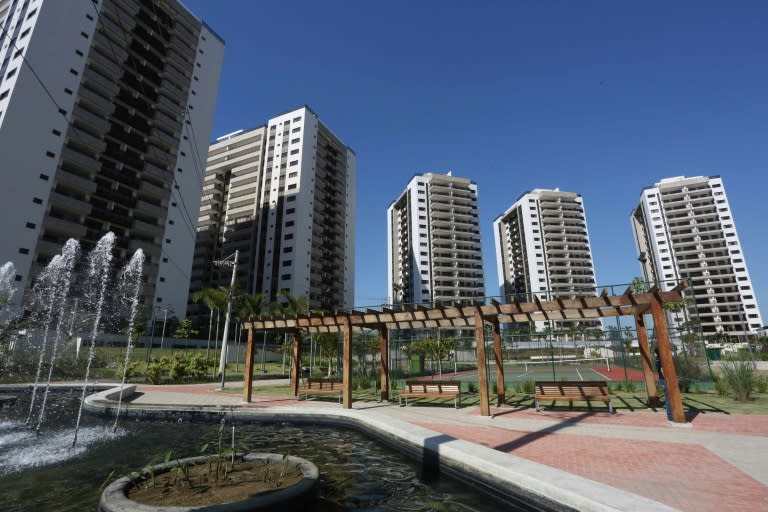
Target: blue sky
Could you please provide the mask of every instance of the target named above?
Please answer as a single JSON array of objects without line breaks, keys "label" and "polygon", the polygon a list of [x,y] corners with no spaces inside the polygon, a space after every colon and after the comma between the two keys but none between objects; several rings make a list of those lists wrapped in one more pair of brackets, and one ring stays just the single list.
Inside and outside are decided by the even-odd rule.
[{"label": "blue sky", "polygon": [[763,317],[768,324],[768,269],[765,263],[768,173],[768,37],[765,32],[768,2],[718,2],[500,1],[278,2],[183,0],[186,5],[224,38],[226,47],[213,134],[217,136],[241,128],[251,128],[284,111],[307,103],[358,155],[356,274],[356,306],[381,304],[386,298],[386,209],[415,173],[450,170],[477,182],[487,294],[498,294],[491,222],[525,192],[534,188],[554,188],[583,194],[599,284],[624,284],[640,273],[629,218],[643,188],[669,176],[722,175]]}]

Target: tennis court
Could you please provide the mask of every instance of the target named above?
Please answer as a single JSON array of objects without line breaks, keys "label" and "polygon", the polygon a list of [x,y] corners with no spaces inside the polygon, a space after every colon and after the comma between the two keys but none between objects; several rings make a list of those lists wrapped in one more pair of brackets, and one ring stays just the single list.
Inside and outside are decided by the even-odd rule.
[{"label": "tennis court", "polygon": [[[622,381],[626,378],[637,380],[642,380],[643,376],[641,371],[616,366],[607,358],[592,358],[588,359],[559,359],[512,361],[504,361],[504,378],[506,383],[542,380],[553,380],[586,381],[593,380]],[[457,372],[443,372],[443,378],[454,378],[464,381],[477,381],[477,368]],[[492,360],[487,365],[489,382],[495,382],[495,364]],[[626,370],[630,373],[625,375]]]}]

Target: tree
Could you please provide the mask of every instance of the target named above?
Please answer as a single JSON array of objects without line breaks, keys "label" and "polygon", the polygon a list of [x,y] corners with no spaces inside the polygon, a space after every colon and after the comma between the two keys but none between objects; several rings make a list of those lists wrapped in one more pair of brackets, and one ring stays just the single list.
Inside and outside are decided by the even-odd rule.
[{"label": "tree", "polygon": [[332,373],[333,361],[337,357],[338,350],[337,333],[320,333],[315,338],[317,343],[320,348],[321,354],[325,354],[328,358],[328,376],[330,377]]},{"label": "tree", "polygon": [[406,347],[405,352],[409,357],[416,356],[424,357],[429,360],[437,363],[438,369],[438,375],[442,376],[442,360],[447,358],[456,347],[456,340],[452,338],[441,340],[430,338],[426,338],[413,341]]},{"label": "tree", "polygon": [[202,302],[209,310],[209,326],[208,339],[206,353],[206,361],[209,355],[211,336],[212,332],[213,316],[214,310],[216,313],[216,339],[218,339],[219,318],[220,312],[226,305],[227,297],[227,293],[225,289],[209,288],[204,288],[192,294],[191,298],[193,302],[197,303]]},{"label": "tree", "polygon": [[649,289],[649,283],[644,280],[644,279],[640,277],[636,277],[632,279],[631,287],[634,293],[646,293]]},{"label": "tree", "polygon": [[174,332],[174,338],[188,340],[195,336],[199,335],[199,332],[193,325],[191,320],[187,319],[182,319],[179,323],[177,327]]}]

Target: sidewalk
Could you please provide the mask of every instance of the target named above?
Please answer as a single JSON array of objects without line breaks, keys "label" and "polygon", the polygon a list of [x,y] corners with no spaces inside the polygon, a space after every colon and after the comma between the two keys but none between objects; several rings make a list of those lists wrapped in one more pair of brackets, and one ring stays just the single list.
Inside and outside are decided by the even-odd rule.
[{"label": "sidewalk", "polygon": [[411,405],[407,407],[371,402],[353,402],[353,410],[346,410],[333,401],[299,401],[293,398],[258,396],[250,403],[243,403],[240,396],[221,393],[215,383],[183,386],[137,386],[129,405],[132,410],[153,409],[176,410],[225,409],[243,416],[335,418],[339,422],[361,423],[390,437],[423,447],[434,445],[441,459],[494,477],[502,485],[520,487],[580,510],[679,510],[697,512],[736,510],[768,510],[768,416],[730,415],[715,413],[700,414],[686,425],[669,425],[663,411],[622,411],[616,413],[560,410],[536,412],[530,409],[493,408],[491,417],[480,416],[478,407],[461,408]]}]

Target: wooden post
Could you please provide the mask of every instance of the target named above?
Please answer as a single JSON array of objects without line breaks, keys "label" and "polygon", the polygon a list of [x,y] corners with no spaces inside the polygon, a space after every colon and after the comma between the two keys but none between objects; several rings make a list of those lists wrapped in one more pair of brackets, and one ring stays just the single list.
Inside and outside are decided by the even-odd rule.
[{"label": "wooden post", "polygon": [[485,349],[484,324],[480,308],[476,306],[475,310],[474,321],[475,339],[476,343],[477,363],[478,377],[480,400],[480,412],[482,416],[490,416],[489,399],[489,391],[487,377],[487,358]]},{"label": "wooden post", "polygon": [[380,370],[380,397],[381,401],[389,401],[389,366],[388,361],[389,357],[388,334],[388,328],[383,324],[378,327],[380,339],[381,369]]},{"label": "wooden post", "polygon": [[490,322],[492,327],[494,351],[494,356],[496,371],[496,384],[497,406],[501,406],[505,404],[505,386],[502,348],[499,321],[496,318]]},{"label": "wooden post", "polygon": [[254,353],[254,347],[253,330],[252,326],[247,329],[247,341],[245,358],[244,379],[244,385],[243,400],[246,402],[251,402],[252,396],[253,367]]},{"label": "wooden post", "polygon": [[677,423],[686,423],[682,402],[682,399],[678,385],[678,381],[671,350],[671,345],[668,334],[666,319],[661,301],[657,295],[654,295],[651,305],[655,331],[657,339],[660,358],[666,386],[667,396],[670,401],[670,408],[672,416],[672,420]]},{"label": "wooden post", "polygon": [[290,371],[291,385],[291,391],[294,396],[298,396],[299,392],[299,381],[301,373],[301,337],[300,332],[298,329],[293,332],[293,339],[291,355],[291,367]]},{"label": "wooden post", "polygon": [[343,387],[343,408],[348,409],[352,409],[352,339],[351,324],[348,316],[344,316],[342,322],[343,344],[343,359],[342,363]]},{"label": "wooden post", "polygon": [[656,386],[656,381],[653,370],[654,359],[652,357],[647,335],[647,330],[644,319],[643,314],[635,314],[634,316],[641,358],[641,362],[643,371],[646,391],[647,401],[649,407],[659,407],[659,399]]}]

